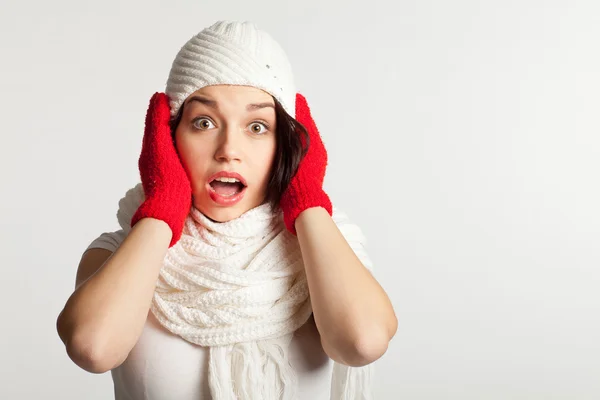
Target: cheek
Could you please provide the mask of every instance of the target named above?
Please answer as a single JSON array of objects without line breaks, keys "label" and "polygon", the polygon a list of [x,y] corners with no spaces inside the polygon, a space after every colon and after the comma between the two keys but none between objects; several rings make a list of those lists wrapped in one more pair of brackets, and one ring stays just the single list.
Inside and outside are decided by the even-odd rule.
[{"label": "cheek", "polygon": [[263,179],[262,180],[266,183],[269,179],[271,172],[272,166],[275,156],[276,146],[274,142],[266,146],[265,146],[255,153],[257,156],[255,159],[255,163],[256,169],[262,172]]},{"label": "cheek", "polygon": [[191,178],[192,182],[203,177],[206,171],[206,161],[202,161],[210,159],[206,150],[208,146],[200,146],[192,141],[188,140],[185,136],[177,136],[176,147],[181,160],[182,164],[188,175]]}]

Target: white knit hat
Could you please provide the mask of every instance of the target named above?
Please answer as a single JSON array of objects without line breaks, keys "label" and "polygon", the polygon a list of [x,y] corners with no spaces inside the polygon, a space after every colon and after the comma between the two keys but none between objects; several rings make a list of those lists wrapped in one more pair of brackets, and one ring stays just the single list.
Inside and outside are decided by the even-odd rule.
[{"label": "white knit hat", "polygon": [[288,114],[295,118],[295,103],[296,93],[291,66],[284,51],[276,41],[267,33],[258,29],[255,24],[249,22],[219,21],[194,36],[180,49],[173,63],[166,86],[166,93],[170,99],[171,115],[176,115],[181,105],[190,94],[204,87],[219,84],[242,85],[255,87],[264,90],[279,101]]}]

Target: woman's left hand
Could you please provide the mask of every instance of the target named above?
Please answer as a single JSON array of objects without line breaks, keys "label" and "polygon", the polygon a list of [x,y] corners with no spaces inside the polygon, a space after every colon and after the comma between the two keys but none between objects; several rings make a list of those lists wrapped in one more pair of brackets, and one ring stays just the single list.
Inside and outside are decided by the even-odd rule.
[{"label": "woman's left hand", "polygon": [[[322,207],[332,216],[332,204],[329,197],[323,190],[323,184],[327,162],[327,153],[318,130],[310,112],[308,104],[304,96],[298,93],[296,97],[296,120],[302,124],[307,130],[309,141],[308,151],[300,163],[297,171],[282,196],[280,205],[284,215],[284,220],[287,228],[291,233],[296,234],[295,221],[302,211],[312,207]],[[302,144],[306,147],[306,139],[302,136]]]}]

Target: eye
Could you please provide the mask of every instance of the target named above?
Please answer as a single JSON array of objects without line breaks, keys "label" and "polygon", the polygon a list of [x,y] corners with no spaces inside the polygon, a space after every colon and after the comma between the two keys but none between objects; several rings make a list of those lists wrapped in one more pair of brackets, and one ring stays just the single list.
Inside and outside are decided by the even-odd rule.
[{"label": "eye", "polygon": [[192,123],[193,127],[200,130],[206,130],[214,127],[214,125],[210,119],[204,117],[200,117],[193,120]]},{"label": "eye", "polygon": [[259,135],[264,134],[267,130],[268,132],[268,127],[266,123],[260,122],[255,122],[249,125],[249,127],[251,132]]}]

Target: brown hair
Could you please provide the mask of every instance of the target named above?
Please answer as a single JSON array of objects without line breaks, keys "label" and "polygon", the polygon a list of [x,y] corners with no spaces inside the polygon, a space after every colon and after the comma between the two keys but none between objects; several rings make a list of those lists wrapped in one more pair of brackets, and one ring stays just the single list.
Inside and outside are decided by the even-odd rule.
[{"label": "brown hair", "polygon": [[[301,161],[308,149],[309,143],[309,136],[305,127],[299,122],[287,113],[281,104],[277,99],[273,98],[275,103],[276,125],[276,149],[275,156],[272,167],[272,172],[267,187],[267,192],[264,201],[270,203],[272,211],[278,210],[280,201],[282,196],[296,172]],[[175,140],[175,132],[182,118],[184,105],[182,104],[176,115],[170,119],[170,123],[173,140]]]}]

